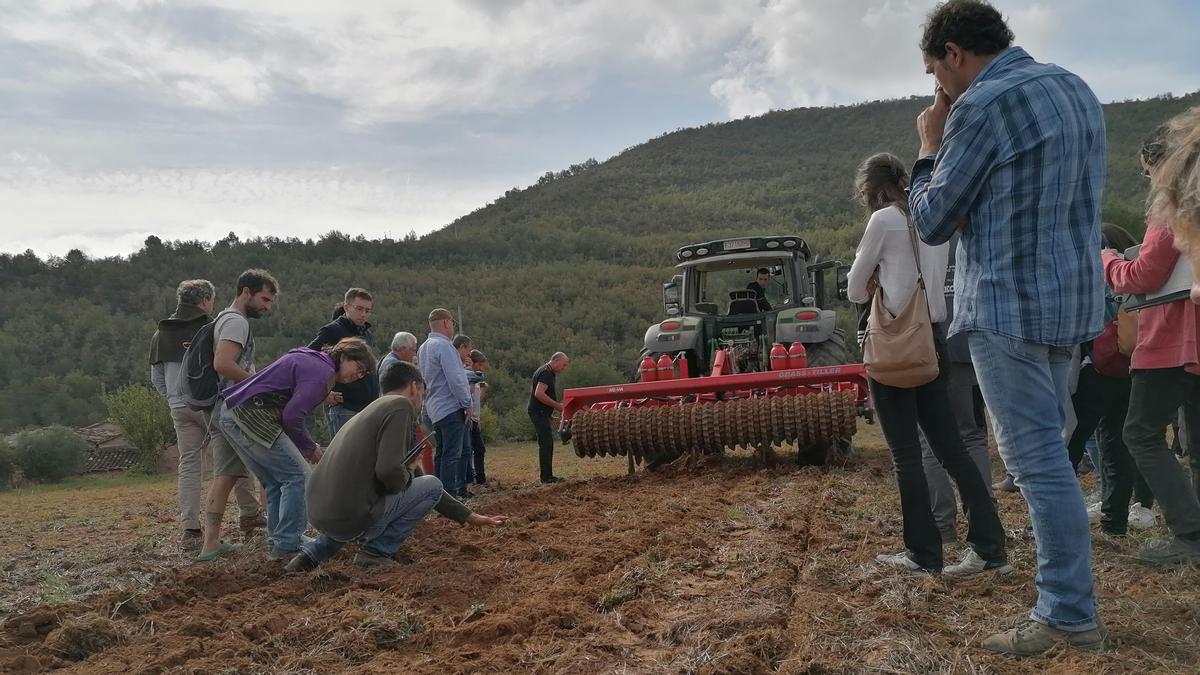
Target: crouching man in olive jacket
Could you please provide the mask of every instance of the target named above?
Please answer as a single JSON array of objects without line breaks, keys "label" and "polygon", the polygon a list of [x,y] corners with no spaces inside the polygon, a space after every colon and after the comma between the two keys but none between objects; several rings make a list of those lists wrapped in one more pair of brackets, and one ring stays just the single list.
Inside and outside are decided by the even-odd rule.
[{"label": "crouching man in olive jacket", "polygon": [[419,371],[409,363],[396,363],[380,378],[383,395],[349,420],[332,441],[309,478],[306,494],[310,523],[322,534],[316,539],[306,543],[285,568],[290,572],[309,571],[330,558],[346,543],[361,543],[353,564],[371,568],[397,566],[393,556],[415,527],[432,511],[471,526],[500,526],[509,516],[487,516],[476,513],[447,493],[437,477],[421,475],[406,464],[406,456],[413,443],[417,411],[421,408],[425,384]]}]

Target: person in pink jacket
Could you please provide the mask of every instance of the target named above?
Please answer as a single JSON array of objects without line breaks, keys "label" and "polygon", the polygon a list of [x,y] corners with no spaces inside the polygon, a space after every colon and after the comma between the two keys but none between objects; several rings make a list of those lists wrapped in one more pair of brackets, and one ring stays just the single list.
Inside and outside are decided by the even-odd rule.
[{"label": "person in pink jacket", "polygon": [[1200,303],[1200,106],[1196,106],[1174,117],[1165,125],[1163,134],[1164,156],[1151,176],[1151,211],[1163,222],[1170,223],[1175,235],[1175,246],[1187,256],[1191,265],[1193,281],[1190,297],[1193,302]]},{"label": "person in pink jacket", "polygon": [[[1149,542],[1138,551],[1138,558],[1152,564],[1200,563],[1200,448],[1200,348],[1200,305],[1185,299],[1139,310],[1137,342],[1132,356],[1130,401],[1123,437],[1131,454],[1159,503],[1173,538]],[[1154,220],[1153,214],[1141,248],[1135,260],[1125,260],[1114,250],[1101,252],[1106,283],[1117,293],[1147,293],[1161,289],[1180,257],[1171,228]],[[1186,431],[1185,447],[1191,448],[1191,463],[1197,486],[1191,485],[1165,440],[1165,429],[1182,406]],[[1143,145],[1142,163],[1152,177],[1165,152],[1165,129],[1159,129]]]}]

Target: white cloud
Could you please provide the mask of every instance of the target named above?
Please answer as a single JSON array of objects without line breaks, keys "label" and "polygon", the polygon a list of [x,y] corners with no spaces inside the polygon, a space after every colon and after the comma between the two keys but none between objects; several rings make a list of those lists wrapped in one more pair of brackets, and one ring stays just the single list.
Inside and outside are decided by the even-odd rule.
[{"label": "white cloud", "polygon": [[[0,0],[0,211],[1,249],[62,253],[75,246],[100,254],[129,252],[150,232],[165,238],[219,238],[232,228],[242,233],[313,236],[333,228],[375,236],[430,230],[482,205],[508,188],[590,156],[600,158],[669,128],[780,109],[899,97],[931,91],[917,48],[922,21],[935,0],[353,0]],[[1033,57],[1062,64],[1085,77],[1104,101],[1200,87],[1193,32],[1200,15],[1189,0],[1142,3],[1084,0],[994,0]]]},{"label": "white cloud", "polygon": [[161,238],[214,241],[232,230],[244,238],[259,235],[315,237],[335,229],[353,235],[403,237],[412,228],[422,234],[442,226],[503,192],[501,185],[473,184],[466,186],[431,181],[407,174],[364,175],[334,168],[308,171],[192,170],[137,170],[78,173],[50,167],[0,166],[0,213],[4,213],[5,250],[20,251],[29,248],[40,254],[61,254],[76,247],[91,255],[125,254],[140,247],[145,237],[153,233]]},{"label": "white cloud", "polygon": [[202,41],[188,40],[192,28],[172,16],[194,5],[177,5],[161,1],[140,3],[60,2],[17,11],[0,26],[0,35],[22,43],[60,50],[82,58],[88,69],[57,73],[62,86],[76,85],[95,77],[144,87],[155,96],[184,106],[215,109],[252,107],[265,103],[280,86],[297,86],[302,92],[336,100],[345,107],[350,125],[421,121],[447,114],[513,112],[546,102],[567,103],[585,97],[599,74],[647,62],[663,69],[685,70],[714,47],[737,38],[756,8],[754,0],[646,3],[635,0],[565,3],[547,0],[494,4],[465,1],[425,2],[283,3],[277,2],[209,4],[202,9],[212,19],[239,32]]},{"label": "white cloud", "polygon": [[[751,22],[748,37],[727,55],[725,67],[709,91],[722,101],[731,117],[799,106],[821,106],[900,97],[930,92],[933,84],[924,73],[918,46],[925,17],[933,3],[896,0],[769,0]],[[1037,60],[1057,62],[1082,75],[1104,100],[1149,96],[1173,89],[1177,94],[1200,87],[1194,59],[1194,23],[1184,19],[1181,3],[1131,3],[1064,0],[1051,4],[1020,1],[996,2],[1016,35],[1016,44],[1025,47]]]}]

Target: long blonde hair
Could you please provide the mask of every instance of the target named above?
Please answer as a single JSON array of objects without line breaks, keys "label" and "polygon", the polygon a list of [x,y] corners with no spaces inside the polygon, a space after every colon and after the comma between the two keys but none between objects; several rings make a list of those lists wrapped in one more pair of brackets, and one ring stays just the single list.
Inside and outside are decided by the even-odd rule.
[{"label": "long blonde hair", "polygon": [[1169,224],[1173,229],[1177,246],[1195,261],[1200,255],[1200,106],[1196,106],[1172,118],[1166,125],[1166,151],[1161,160],[1157,161],[1151,174],[1151,189],[1148,214],[1151,219]]}]

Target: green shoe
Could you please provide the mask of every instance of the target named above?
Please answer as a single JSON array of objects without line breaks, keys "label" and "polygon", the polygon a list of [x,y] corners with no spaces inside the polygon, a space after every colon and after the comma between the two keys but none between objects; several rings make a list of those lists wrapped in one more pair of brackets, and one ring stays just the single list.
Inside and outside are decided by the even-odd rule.
[{"label": "green shoe", "polygon": [[218,548],[209,553],[196,556],[195,560],[198,562],[210,562],[215,560],[220,557],[236,551],[242,548],[241,544],[222,542]]}]

